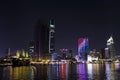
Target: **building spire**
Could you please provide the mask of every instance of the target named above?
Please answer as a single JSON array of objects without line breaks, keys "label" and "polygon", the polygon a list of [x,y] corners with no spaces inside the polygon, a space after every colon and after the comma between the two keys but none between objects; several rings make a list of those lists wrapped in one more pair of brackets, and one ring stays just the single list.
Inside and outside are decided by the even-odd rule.
[{"label": "building spire", "polygon": [[110,45],[114,44],[114,41],[112,36],[110,36],[110,37],[107,41],[107,46]]},{"label": "building spire", "polygon": [[54,19],[50,19],[50,28],[55,28],[55,24]]}]

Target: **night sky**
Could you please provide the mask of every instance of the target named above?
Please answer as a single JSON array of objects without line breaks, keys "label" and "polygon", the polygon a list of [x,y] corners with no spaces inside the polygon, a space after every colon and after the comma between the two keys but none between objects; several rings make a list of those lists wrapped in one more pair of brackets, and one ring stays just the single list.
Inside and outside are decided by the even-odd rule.
[{"label": "night sky", "polygon": [[10,1],[0,1],[0,51],[0,55],[6,54],[5,53],[5,49],[7,48],[11,48],[11,52],[13,52],[13,53],[18,49],[26,49],[30,40],[33,40],[33,36],[34,26],[38,18],[46,20],[49,24],[49,20],[54,18],[55,19],[56,31],[56,51],[57,53],[60,48],[66,48],[73,49],[73,53],[77,53],[77,42],[78,38],[84,37],[88,37],[89,41],[90,49],[94,49],[95,48],[100,49],[106,47],[106,40],[112,35],[115,42],[115,47],[118,54],[120,51],[120,4],[119,2],[115,2],[111,0],[80,0],[76,2],[75,1],[68,0],[70,1],[60,0],[61,1],[55,0],[56,1],[51,0],[47,1],[43,0],[34,1],[36,0],[30,1],[32,0],[18,0],[14,1],[8,0]]}]

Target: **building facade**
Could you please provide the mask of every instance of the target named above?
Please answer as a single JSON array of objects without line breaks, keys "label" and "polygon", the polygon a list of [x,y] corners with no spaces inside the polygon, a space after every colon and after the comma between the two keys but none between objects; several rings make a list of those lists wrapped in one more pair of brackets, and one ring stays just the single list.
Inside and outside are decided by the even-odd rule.
[{"label": "building facade", "polygon": [[51,54],[55,52],[55,23],[53,19],[50,20],[49,31],[49,53]]},{"label": "building facade", "polygon": [[30,41],[28,45],[28,53],[30,57],[34,57],[34,41]]},{"label": "building facade", "polygon": [[110,58],[114,58],[116,54],[115,52],[114,41],[112,36],[110,36],[110,37],[107,41],[107,47],[109,50],[109,54],[110,52],[109,57]]},{"label": "building facade", "polygon": [[45,58],[43,57],[49,53],[49,26],[44,22],[40,20],[38,20],[35,26],[34,37],[34,51],[36,58]]},{"label": "building facade", "polygon": [[89,48],[88,43],[88,38],[79,38],[78,41],[78,55],[80,59],[87,60],[88,48]]}]

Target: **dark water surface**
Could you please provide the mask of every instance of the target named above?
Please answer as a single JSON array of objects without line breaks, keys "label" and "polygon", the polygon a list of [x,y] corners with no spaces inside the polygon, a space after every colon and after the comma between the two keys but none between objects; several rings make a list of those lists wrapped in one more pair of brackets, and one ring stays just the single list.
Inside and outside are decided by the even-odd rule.
[{"label": "dark water surface", "polygon": [[120,80],[120,64],[116,63],[115,65],[114,63],[110,64],[106,63],[107,64],[53,64],[45,65],[47,64],[42,65],[28,66],[14,67],[10,66],[4,67],[0,67],[0,80]]}]

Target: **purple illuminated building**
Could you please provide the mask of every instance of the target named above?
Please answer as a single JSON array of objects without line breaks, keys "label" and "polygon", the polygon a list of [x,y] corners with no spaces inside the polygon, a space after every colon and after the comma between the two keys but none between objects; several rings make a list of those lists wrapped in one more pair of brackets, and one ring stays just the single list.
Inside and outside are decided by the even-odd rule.
[{"label": "purple illuminated building", "polygon": [[88,38],[79,38],[78,41],[78,55],[80,59],[87,60],[88,46],[89,48],[88,43]]}]

